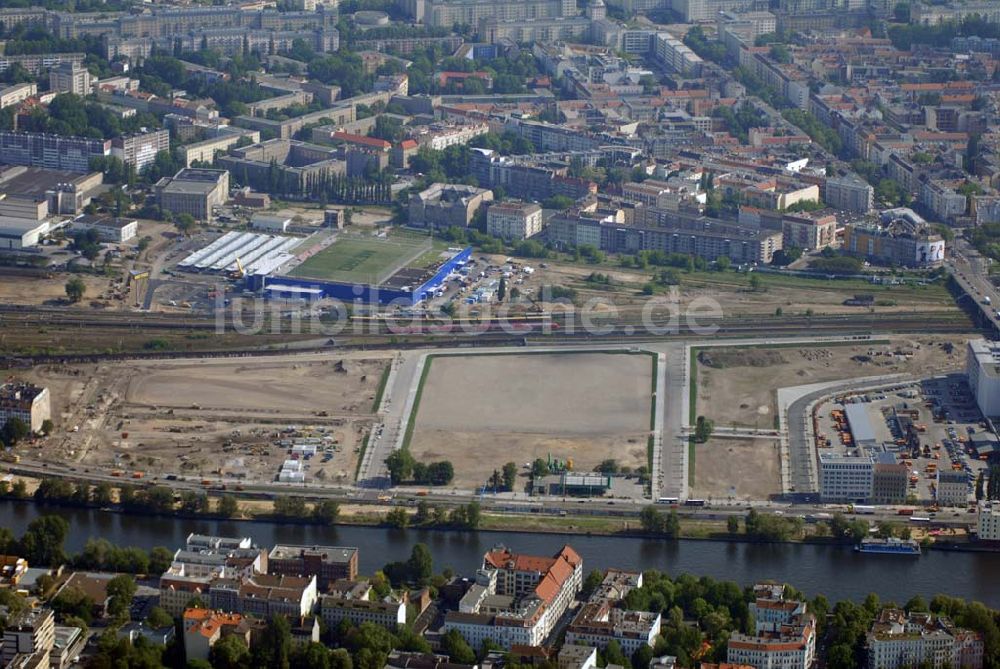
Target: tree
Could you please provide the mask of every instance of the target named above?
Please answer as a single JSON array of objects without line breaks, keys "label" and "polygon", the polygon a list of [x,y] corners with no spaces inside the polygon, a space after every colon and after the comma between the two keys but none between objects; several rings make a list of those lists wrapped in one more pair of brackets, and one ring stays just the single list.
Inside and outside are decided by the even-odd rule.
[{"label": "tree", "polygon": [[236,499],[233,495],[222,495],[217,502],[217,513],[221,516],[229,518],[238,515],[239,509],[238,503]]},{"label": "tree", "polygon": [[326,525],[331,525],[335,524],[339,516],[340,509],[338,503],[333,500],[324,500],[315,504],[313,510],[313,517],[320,522]]},{"label": "tree", "polygon": [[990,500],[996,500],[1000,499],[1000,465],[991,465],[988,474],[988,481],[986,491],[986,497]]},{"label": "tree", "polygon": [[604,578],[604,573],[599,570],[595,569],[589,572],[582,585],[580,596],[581,600],[586,601],[597,589],[603,582]]},{"label": "tree", "polygon": [[50,419],[45,419],[41,426],[41,433],[46,436],[49,436],[54,430],[54,422]]},{"label": "tree", "polygon": [[65,292],[70,301],[74,303],[81,301],[86,291],[86,286],[83,280],[78,277],[72,277],[65,285]]},{"label": "tree", "polygon": [[30,427],[25,421],[20,418],[15,416],[7,420],[0,432],[0,441],[9,448],[13,448],[18,443],[27,437],[30,433]]},{"label": "tree", "polygon": [[291,657],[291,665],[292,669],[331,669],[331,654],[329,648],[319,643],[311,642],[305,645],[298,645],[293,651]]},{"label": "tree", "polygon": [[409,480],[413,473],[414,459],[407,449],[397,449],[384,460],[393,483],[398,483]]},{"label": "tree", "polygon": [[173,618],[162,608],[158,606],[154,606],[150,611],[146,619],[146,624],[153,629],[158,629],[166,627],[173,626],[174,622]]},{"label": "tree", "polygon": [[696,420],[695,431],[694,437],[696,442],[701,443],[707,442],[714,429],[714,422],[704,416],[699,415]]},{"label": "tree", "polygon": [[391,527],[399,529],[404,529],[408,526],[410,518],[406,511],[403,507],[396,507],[387,512],[385,519],[386,524]]},{"label": "tree", "polygon": [[416,543],[411,551],[411,555],[407,562],[407,566],[410,577],[414,582],[422,583],[428,581],[433,574],[433,560],[430,551],[426,545],[422,543]]},{"label": "tree", "polygon": [[190,234],[196,226],[196,221],[190,214],[182,213],[175,217],[174,224],[177,227],[178,231],[185,235]]},{"label": "tree", "polygon": [[451,659],[455,663],[471,665],[476,663],[476,655],[464,638],[457,630],[453,629],[447,632],[441,639],[441,648]]},{"label": "tree", "polygon": [[291,628],[288,618],[282,615],[272,615],[265,630],[261,636],[261,643],[254,644],[253,661],[252,666],[273,669],[290,669],[290,658],[292,641],[291,636]]},{"label": "tree", "polygon": [[727,530],[729,534],[734,535],[739,534],[739,519],[735,516],[729,516],[727,520]]},{"label": "tree", "polygon": [[516,463],[512,462],[508,462],[503,465],[502,472],[504,486],[508,491],[513,491],[516,481],[518,470]]},{"label": "tree", "polygon": [[640,514],[640,522],[642,527],[645,532],[653,534],[657,534],[663,531],[665,523],[663,516],[655,506],[650,505],[643,508]]},{"label": "tree", "polygon": [[759,275],[755,273],[751,273],[748,280],[749,286],[751,291],[757,292],[761,289],[762,285],[762,281]]},{"label": "tree", "polygon": [[984,470],[980,470],[977,477],[975,485],[975,498],[978,503],[983,500],[985,494],[984,483],[985,485]]},{"label": "tree", "polygon": [[137,587],[133,577],[122,574],[114,577],[107,582],[106,591],[109,597],[108,608],[109,614],[117,619],[127,619],[128,615]]},{"label": "tree", "polygon": [[153,574],[161,574],[168,569],[173,559],[173,553],[165,547],[159,546],[150,550],[149,561],[149,571]]},{"label": "tree", "polygon": [[507,282],[505,277],[501,276],[500,282],[498,287],[497,298],[498,303],[503,301],[507,294]]},{"label": "tree", "polygon": [[306,504],[304,498],[293,496],[279,496],[274,501],[274,512],[276,516],[287,518],[303,518],[306,514]]},{"label": "tree", "polygon": [[533,478],[538,478],[549,475],[550,471],[548,464],[543,458],[538,458],[532,463],[531,472]]},{"label": "tree", "polygon": [[250,665],[250,652],[244,639],[236,634],[229,634],[221,637],[211,648],[209,652],[209,661],[214,669],[240,669]]},{"label": "tree", "polygon": [[21,540],[21,550],[28,562],[53,567],[63,564],[66,559],[64,548],[64,543],[68,534],[69,526],[66,520],[59,516],[48,515],[42,516],[31,522]]}]

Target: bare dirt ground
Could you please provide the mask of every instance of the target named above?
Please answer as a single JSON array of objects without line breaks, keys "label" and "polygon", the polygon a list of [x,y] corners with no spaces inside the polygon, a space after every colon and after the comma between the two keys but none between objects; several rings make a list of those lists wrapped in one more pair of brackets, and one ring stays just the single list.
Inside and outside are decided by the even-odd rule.
[{"label": "bare dirt ground", "polygon": [[362,444],[374,421],[373,403],[387,358],[372,354],[320,356],[296,359],[268,357],[201,361],[187,360],[118,364],[50,366],[15,371],[18,377],[49,387],[56,433],[36,446],[26,446],[31,457],[78,463],[82,467],[144,471],[148,478],[165,474],[202,476],[222,474],[233,479],[272,480],[290,450],[276,442],[308,437],[324,439],[318,455],[306,463],[308,481],[352,482]]},{"label": "bare dirt ground", "polygon": [[456,470],[455,487],[472,488],[482,484],[496,468],[511,460],[520,466],[541,456],[572,460],[575,471],[589,471],[604,459],[613,458],[623,465],[634,467],[646,464],[646,442],[649,431],[652,364],[648,355],[584,353],[568,355],[553,354],[441,357],[433,359],[423,390],[410,450],[418,460],[429,461],[444,459],[452,461]]},{"label": "bare dirt ground", "polygon": [[695,480],[691,496],[704,499],[723,499],[730,498],[754,500],[766,499],[781,492],[779,449],[777,440],[761,439],[734,439],[710,438],[706,443],[695,445]]},{"label": "bare dirt ground", "polygon": [[376,360],[353,361],[332,357],[321,362],[306,363],[277,359],[270,363],[254,361],[245,363],[235,362],[229,365],[205,365],[195,361],[187,365],[175,365],[142,371],[131,378],[126,397],[127,404],[167,407],[194,407],[263,413],[299,414],[326,410],[329,414],[352,413],[370,413],[373,396],[384,363]]},{"label": "bare dirt ground", "polygon": [[[774,426],[776,407],[776,392],[778,388],[862,377],[905,373],[921,376],[959,369],[964,363],[966,337],[899,337],[890,339],[890,344],[863,343],[856,345],[759,348],[712,348],[703,350],[696,365],[697,375],[697,413],[706,415],[720,425],[727,425],[769,428]],[[952,346],[950,354],[942,347],[946,342]],[[709,358],[714,358],[713,366],[707,363]]]},{"label": "bare dirt ground", "polygon": [[52,305],[71,306],[66,298],[65,285],[71,276],[78,276],[84,281],[86,288],[84,299],[80,304],[87,306],[91,300],[107,292],[113,285],[109,277],[89,275],[74,275],[59,273],[52,278],[3,276],[0,280],[0,302],[5,304],[28,305],[34,306],[43,305]]}]

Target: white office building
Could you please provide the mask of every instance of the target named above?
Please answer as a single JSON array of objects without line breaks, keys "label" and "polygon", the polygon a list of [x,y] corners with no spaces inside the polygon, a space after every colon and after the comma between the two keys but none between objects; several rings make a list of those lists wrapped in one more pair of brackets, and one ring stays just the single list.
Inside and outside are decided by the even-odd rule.
[{"label": "white office building", "polygon": [[966,371],[970,388],[980,410],[986,416],[1000,416],[1000,345],[994,342],[989,342],[983,339],[968,341],[967,352]]},{"label": "white office building", "polygon": [[821,453],[819,459],[820,481],[820,492],[823,502],[867,502],[871,497],[873,488],[875,460],[868,454],[850,455],[831,453]]}]

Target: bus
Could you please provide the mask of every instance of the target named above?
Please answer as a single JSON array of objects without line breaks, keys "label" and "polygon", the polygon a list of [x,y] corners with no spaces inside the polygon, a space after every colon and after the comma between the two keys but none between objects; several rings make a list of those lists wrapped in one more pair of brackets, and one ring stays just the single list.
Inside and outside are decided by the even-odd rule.
[{"label": "bus", "polygon": [[658,497],[656,504],[674,505],[679,503],[679,498],[675,497]]},{"label": "bus", "polygon": [[706,503],[704,499],[689,499],[684,502],[685,506],[703,507]]},{"label": "bus", "polygon": [[909,520],[913,523],[918,524],[929,524],[931,520],[929,517],[923,516],[910,516]]}]

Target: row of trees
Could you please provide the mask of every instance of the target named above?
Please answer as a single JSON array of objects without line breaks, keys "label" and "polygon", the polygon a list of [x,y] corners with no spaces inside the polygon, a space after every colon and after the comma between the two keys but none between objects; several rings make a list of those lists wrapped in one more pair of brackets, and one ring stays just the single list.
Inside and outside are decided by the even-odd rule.
[{"label": "row of trees", "polygon": [[421,500],[418,504],[415,514],[410,515],[404,507],[397,507],[391,510],[386,514],[385,521],[388,526],[398,529],[402,529],[410,526],[428,528],[448,528],[472,530],[478,529],[481,521],[481,508],[478,502],[472,502],[468,504],[455,507],[450,510],[442,506],[432,506],[425,500]]},{"label": "row of trees", "polygon": [[420,485],[431,485],[440,486],[449,484],[454,477],[454,469],[451,461],[442,461],[427,463],[417,461],[407,449],[397,449],[385,461],[388,470],[393,483],[398,484],[410,482]]}]

